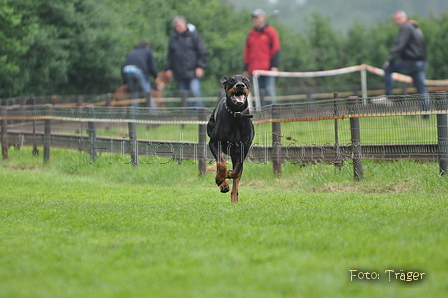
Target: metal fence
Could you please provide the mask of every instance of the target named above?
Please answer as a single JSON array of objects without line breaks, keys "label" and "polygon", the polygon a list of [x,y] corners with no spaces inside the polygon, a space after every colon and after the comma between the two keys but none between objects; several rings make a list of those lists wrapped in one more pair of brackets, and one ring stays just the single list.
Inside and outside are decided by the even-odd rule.
[{"label": "metal fence", "polygon": [[[389,160],[401,159],[439,161],[442,174],[447,170],[447,116],[446,93],[442,91],[426,95],[381,96],[360,99],[356,97],[340,98],[336,92],[334,98],[303,102],[265,106],[253,110],[256,135],[247,162],[265,163],[272,162],[274,171],[281,172],[281,164],[286,162],[297,163],[319,162],[333,163],[337,166],[347,162],[353,162],[356,177],[362,177],[362,159]],[[82,150],[90,153],[92,161],[105,153],[128,155],[134,164],[156,158],[166,158],[179,161],[187,159],[197,160],[200,172],[205,172],[205,165],[213,160],[207,145],[206,124],[213,108],[138,108],[88,104],[36,104],[35,100],[22,100],[21,104],[1,106],[2,158],[8,158],[8,147],[33,146],[35,153],[39,145],[44,147],[43,158],[48,161],[52,147]]]}]

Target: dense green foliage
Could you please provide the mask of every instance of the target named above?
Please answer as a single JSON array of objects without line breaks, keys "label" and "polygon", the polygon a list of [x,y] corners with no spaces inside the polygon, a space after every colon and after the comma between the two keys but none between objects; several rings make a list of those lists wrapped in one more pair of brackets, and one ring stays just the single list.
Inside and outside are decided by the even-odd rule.
[{"label": "dense green foliage", "polygon": [[[172,30],[171,21],[175,15],[185,15],[190,22],[195,25],[203,37],[207,46],[209,58],[203,85],[203,89],[212,91],[220,88],[219,80],[222,75],[228,75],[242,71],[242,51],[246,34],[253,24],[247,10],[236,10],[227,0],[193,0],[189,1],[167,0],[137,1],[75,0],[33,1],[24,0],[0,0],[0,20],[2,24],[0,31],[0,98],[24,95],[69,94],[101,94],[115,90],[121,83],[120,68],[126,53],[142,39],[148,39],[152,46],[159,70],[164,68],[169,35]],[[305,19],[306,26],[303,33],[292,30],[277,19],[270,17],[268,21],[278,29],[282,42],[281,69],[287,71],[301,71],[330,69],[364,63],[381,66],[384,61],[397,30],[390,20],[371,26],[357,21],[344,33],[334,28],[330,19],[323,14],[314,13]],[[448,45],[448,14],[420,18],[421,26],[428,40],[429,62],[428,79],[448,79],[448,59],[444,52]],[[339,86],[359,82],[358,76],[347,75],[330,81]],[[302,85],[320,85],[320,80],[303,80]],[[279,81],[279,88],[288,85],[287,81]],[[177,88],[173,83],[168,88]]]},{"label": "dense green foliage", "polygon": [[111,24],[100,3],[93,0],[63,0],[51,1],[3,0],[2,18],[10,21],[4,32],[6,43],[2,43],[5,48],[6,55],[2,54],[1,60],[6,67],[2,73],[1,86],[1,96],[62,93],[67,94],[105,92],[103,86],[116,77],[110,70],[116,62],[113,58],[117,53],[118,49],[117,44],[119,39],[110,32]]}]

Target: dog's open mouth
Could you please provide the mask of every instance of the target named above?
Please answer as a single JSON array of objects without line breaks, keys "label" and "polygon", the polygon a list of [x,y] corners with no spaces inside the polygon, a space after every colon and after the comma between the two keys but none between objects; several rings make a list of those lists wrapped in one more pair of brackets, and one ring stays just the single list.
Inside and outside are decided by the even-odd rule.
[{"label": "dog's open mouth", "polygon": [[246,101],[247,100],[247,96],[245,92],[243,91],[236,91],[232,96],[232,101],[237,105],[243,105]]}]

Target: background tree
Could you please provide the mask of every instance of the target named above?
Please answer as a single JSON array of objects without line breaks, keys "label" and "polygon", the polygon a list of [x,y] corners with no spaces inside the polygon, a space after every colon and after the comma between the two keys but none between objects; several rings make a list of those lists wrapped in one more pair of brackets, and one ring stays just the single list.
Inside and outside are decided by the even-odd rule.
[{"label": "background tree", "polygon": [[427,43],[428,61],[429,66],[428,67],[427,77],[437,79],[448,79],[448,57],[447,53],[448,43],[448,13],[440,15],[440,18],[430,18],[424,19],[419,22],[420,29],[424,32]]},{"label": "background tree", "polygon": [[0,33],[0,96],[17,94],[18,92],[22,92],[24,85],[14,80],[15,77],[19,74],[21,69],[20,64],[20,57],[24,55],[30,48],[30,44],[36,34],[37,28],[36,24],[24,24],[22,14],[18,12],[12,4],[12,0],[0,0],[0,22],[2,25]]},{"label": "background tree", "polygon": [[2,28],[2,32],[7,38],[8,44],[16,45],[6,59],[10,69],[1,79],[3,87],[0,91],[0,96],[29,95],[36,94],[40,95],[57,93],[61,94],[80,93],[103,93],[105,87],[116,85],[117,72],[114,70],[116,62],[110,60],[116,50],[116,38],[106,30],[110,23],[102,8],[101,4],[93,0],[72,0],[36,1],[18,0],[10,1],[6,0],[7,6],[2,6],[2,10],[6,10],[10,27]]}]

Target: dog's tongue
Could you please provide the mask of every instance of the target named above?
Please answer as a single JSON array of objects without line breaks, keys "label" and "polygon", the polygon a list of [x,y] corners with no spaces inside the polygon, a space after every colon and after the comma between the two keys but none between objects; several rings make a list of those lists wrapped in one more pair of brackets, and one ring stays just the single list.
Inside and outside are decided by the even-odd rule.
[{"label": "dog's tongue", "polygon": [[236,100],[241,103],[244,103],[245,97],[244,95],[235,95]]}]

